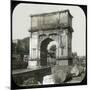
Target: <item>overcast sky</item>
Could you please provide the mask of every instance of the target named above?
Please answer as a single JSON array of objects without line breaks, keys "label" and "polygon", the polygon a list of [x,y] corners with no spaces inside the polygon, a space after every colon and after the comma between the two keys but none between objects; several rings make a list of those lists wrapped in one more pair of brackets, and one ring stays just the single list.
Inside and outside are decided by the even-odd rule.
[{"label": "overcast sky", "polygon": [[67,9],[69,9],[71,14],[73,17],[72,26],[74,30],[72,40],[72,50],[73,52],[77,52],[78,54],[78,55],[82,56],[80,55],[85,55],[86,46],[84,45],[86,44],[85,41],[86,43],[85,39],[86,41],[85,37],[85,33],[86,29],[85,31],[86,26],[85,15],[83,11],[80,7],[76,6],[55,5],[51,5],[37,4],[20,4],[16,6],[13,12],[13,19],[12,28],[13,26],[12,32],[13,36],[12,34],[13,37],[11,38],[16,39],[22,39],[28,36],[29,36],[29,32],[28,31],[31,27],[30,23],[31,21],[30,15],[32,14],[36,14],[48,12],[52,12],[59,11]]}]

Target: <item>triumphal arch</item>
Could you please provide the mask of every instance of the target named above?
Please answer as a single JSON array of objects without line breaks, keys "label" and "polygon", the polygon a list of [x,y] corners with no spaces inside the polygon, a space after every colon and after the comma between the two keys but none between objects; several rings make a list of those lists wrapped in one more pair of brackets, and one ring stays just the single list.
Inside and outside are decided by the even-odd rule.
[{"label": "triumphal arch", "polygon": [[72,31],[73,33],[72,24],[72,20],[73,16],[71,15],[69,10],[63,10],[65,11],[60,11],[47,13],[31,15],[31,29],[29,30],[30,34],[30,48],[29,52],[30,58],[29,57],[30,65],[35,66],[46,66],[50,64],[50,63],[62,65],[67,65],[72,63]]}]

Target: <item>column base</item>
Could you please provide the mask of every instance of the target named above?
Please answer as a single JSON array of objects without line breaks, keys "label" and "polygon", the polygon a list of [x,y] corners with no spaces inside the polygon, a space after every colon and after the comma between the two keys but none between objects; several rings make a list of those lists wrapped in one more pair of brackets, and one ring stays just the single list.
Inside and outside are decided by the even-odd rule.
[{"label": "column base", "polygon": [[65,58],[60,58],[56,60],[56,64],[59,65],[72,65],[72,58],[64,57]]},{"label": "column base", "polygon": [[65,66],[63,65],[68,65],[68,60],[57,60],[56,63],[58,65]]},{"label": "column base", "polygon": [[38,66],[38,62],[36,61],[28,61],[28,65],[27,68],[36,68]]}]

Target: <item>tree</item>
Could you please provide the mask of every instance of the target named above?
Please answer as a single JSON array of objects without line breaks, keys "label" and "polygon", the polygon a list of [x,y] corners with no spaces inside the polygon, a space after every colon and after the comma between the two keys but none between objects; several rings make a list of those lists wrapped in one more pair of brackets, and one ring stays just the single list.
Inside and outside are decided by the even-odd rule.
[{"label": "tree", "polygon": [[13,54],[20,55],[21,59],[23,60],[24,55],[28,55],[29,53],[29,37],[25,38],[21,40],[17,40],[19,41],[16,43],[14,43],[12,44],[12,48]]}]

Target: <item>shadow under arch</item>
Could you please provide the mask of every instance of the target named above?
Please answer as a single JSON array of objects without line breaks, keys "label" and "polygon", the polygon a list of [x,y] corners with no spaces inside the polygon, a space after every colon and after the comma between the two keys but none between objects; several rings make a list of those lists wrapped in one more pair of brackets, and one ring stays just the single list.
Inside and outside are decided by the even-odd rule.
[{"label": "shadow under arch", "polygon": [[54,40],[50,38],[48,38],[44,39],[41,43],[40,48],[40,65],[43,66],[47,66],[47,56],[48,52],[47,49],[48,44],[52,41],[54,41]]}]

